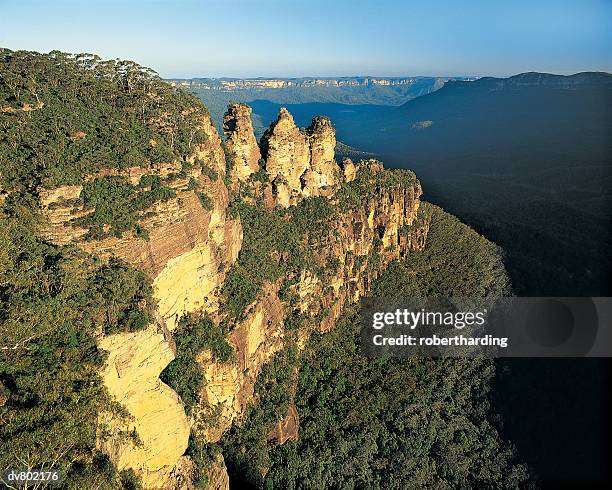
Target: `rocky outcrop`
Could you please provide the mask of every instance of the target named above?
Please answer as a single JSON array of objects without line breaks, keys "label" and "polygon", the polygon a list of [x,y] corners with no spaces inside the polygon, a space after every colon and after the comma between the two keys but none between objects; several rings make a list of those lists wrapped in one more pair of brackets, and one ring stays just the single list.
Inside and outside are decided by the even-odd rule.
[{"label": "rocky outcrop", "polygon": [[428,218],[419,215],[419,198],[422,192],[419,182],[415,179],[402,185],[384,184],[384,170],[379,162],[372,160],[360,162],[357,166],[357,171],[367,175],[364,185],[368,186],[368,194],[357,207],[341,212],[330,226],[327,235],[320,238],[317,248],[316,262],[323,264],[337,263],[336,271],[328,270],[328,275],[323,282],[309,270],[303,271],[294,289],[299,299],[296,309],[315,320],[315,328],[324,332],[332,329],[346,304],[355,303],[367,293],[373,280],[383,271],[392,260],[399,259],[409,252],[423,249],[429,226]]},{"label": "rocky outcrop", "polygon": [[[100,240],[82,240],[88,230],[70,225],[70,220],[88,213],[80,208],[79,197],[83,186],[69,186],[39,190],[40,200],[46,223],[42,233],[46,239],[59,244],[76,243],[80,248],[103,257],[118,256],[134,267],[145,271],[153,278],[154,296],[158,302],[158,310],[170,330],[174,329],[179,318],[186,313],[201,310],[213,312],[218,309],[218,290],[230,265],[235,261],[242,242],[242,231],[239,220],[228,219],[226,212],[228,204],[228,191],[221,178],[212,179],[201,171],[201,162],[220,176],[225,174],[225,157],[218,134],[208,118],[202,118],[201,127],[206,135],[206,142],[196,145],[188,163],[194,164],[186,173],[185,177],[172,180],[169,184],[176,192],[176,198],[155,204],[144,213],[138,223],[150,233],[147,241],[128,231],[124,232],[122,238],[111,237]],[[135,167],[122,170],[112,169],[88,178],[110,175],[123,175],[135,186],[144,174],[164,177],[181,170],[181,163],[175,163],[155,165],[147,169]],[[199,189],[210,198],[213,205],[212,209],[205,209],[189,183],[193,178]]]},{"label": "rocky outcrop", "polygon": [[278,194],[283,196],[280,202],[282,206],[287,202],[295,203],[301,197],[302,191],[301,177],[310,166],[310,148],[306,131],[299,129],[295,124],[293,118],[286,108],[281,108],[277,119],[264,134],[262,143],[268,176]]},{"label": "rocky outcrop", "polygon": [[[208,118],[201,123],[207,139],[195,147],[187,166],[175,162],[151,167],[104,171],[104,175],[122,175],[136,185],[144,175],[175,175],[179,169],[186,174],[168,181],[177,197],[155,204],[142,215],[138,223],[150,232],[147,240],[126,231],[121,238],[111,237],[100,240],[84,240],[87,230],[69,225],[71,218],[90,212],[80,207],[81,185],[39,190],[41,206],[49,224],[41,231],[48,240],[61,244],[72,243],[103,258],[114,254],[152,277],[159,321],[145,330],[99,338],[99,347],[109,353],[102,376],[112,397],[127,409],[127,419],[112,413],[101,414],[99,445],[120,469],[131,468],[140,476],[146,488],[190,488],[193,463],[184,454],[190,431],[212,443],[242,417],[250,403],[255,403],[254,383],[265,365],[286,345],[285,324],[288,313],[297,313],[306,319],[297,332],[298,347],[316,330],[324,332],[333,328],[345,305],[358,301],[389,262],[424,246],[428,228],[427,218],[419,215],[420,184],[412,174],[399,175],[384,170],[381,163],[373,160],[356,163],[346,159],[340,168],[334,159],[335,130],[327,118],[315,118],[309,128],[300,130],[286,109],[280,111],[278,119],[265,134],[262,143],[268,182],[250,180],[259,160],[248,108],[241,105],[231,107],[225,119],[228,149],[234,158],[232,180],[237,186],[236,199],[245,186],[254,185],[266,208],[293,206],[308,197],[325,196],[339,211],[330,219],[329,230],[321,236],[304,238],[312,245],[315,262],[325,275],[305,267],[296,277],[285,277],[268,284],[234,325],[227,339],[234,349],[234,358],[222,363],[208,349],[197,356],[205,379],[197,403],[188,419],[177,395],[159,380],[158,374],[174,358],[170,333],[185,313],[207,312],[217,324],[222,318],[219,295],[228,269],[237,258],[242,244],[242,228],[239,220],[228,217],[229,192],[223,180],[203,171],[202,163],[222,177],[227,168],[221,141]],[[279,443],[296,438],[299,424],[294,406],[269,434]],[[217,489],[229,486],[222,458],[211,466],[211,481],[218,481]],[[288,292],[296,301],[280,301],[279,289],[285,280],[293,284]],[[210,198],[212,206],[203,206],[192,183]]]},{"label": "rocky outcrop", "polygon": [[108,353],[102,376],[104,383],[112,397],[126,409],[126,416],[108,412],[100,415],[100,432],[97,446],[109,455],[119,470],[131,468],[139,475],[145,488],[159,488],[164,484],[186,449],[190,430],[190,422],[176,393],[158,379],[160,373],[174,357],[172,345],[160,326],[153,324],[144,330],[107,336],[99,340],[99,347]]},{"label": "rocky outcrop", "polygon": [[[262,149],[266,170],[276,205],[286,207],[296,204],[305,197],[331,196],[341,181],[341,171],[334,157],[334,150],[336,145],[335,130],[329,119],[324,117],[315,117],[310,127],[303,129],[297,127],[292,116],[285,108],[281,108],[277,119],[265,133],[262,139]],[[250,110],[245,110],[243,105],[230,106],[223,120],[228,134],[227,147],[231,150],[236,167],[237,180],[245,180],[254,170],[245,171],[245,154],[256,155],[259,148],[253,145],[254,138],[250,116]]]},{"label": "rocky outcrop", "polygon": [[0,113],[9,113],[24,112],[28,112],[41,109],[44,107],[44,103],[41,101],[37,101],[37,103],[33,105],[28,103],[24,103],[21,107],[16,107],[8,106],[0,108]]},{"label": "rocky outcrop", "polygon": [[207,484],[206,488],[209,490],[229,490],[230,486],[229,477],[224,459],[221,453],[218,453],[208,468],[205,475]]},{"label": "rocky outcrop", "polygon": [[[201,118],[200,127],[206,135],[204,142],[195,146],[186,163],[176,162],[154,165],[148,168],[109,169],[95,175],[87,176],[85,180],[111,175],[122,175],[133,185],[137,185],[143,175],[175,176],[165,181],[176,193],[176,197],[153,205],[144,212],[138,222],[149,234],[146,240],[127,230],[121,237],[110,237],[99,240],[85,240],[87,230],[71,225],[70,220],[91,211],[83,210],[80,200],[82,185],[39,190],[41,209],[46,218],[41,234],[48,240],[60,244],[75,243],[78,247],[102,257],[118,256],[134,267],[146,271],[153,280],[153,294],[157,303],[158,323],[142,331],[101,337],[98,342],[99,348],[109,353],[102,375],[105,384],[113,399],[127,410],[127,418],[110,412],[101,414],[98,445],[120,469],[132,468],[141,479],[145,488],[188,488],[190,460],[183,455],[187,446],[192,420],[186,416],[183,405],[175,392],[159,380],[159,374],[174,357],[169,331],[175,328],[180,317],[190,312],[205,311],[214,314],[218,309],[218,295],[227,271],[238,255],[242,241],[242,228],[238,219],[230,219],[227,214],[228,191],[222,178],[226,170],[225,156],[220,139],[209,118]],[[205,192],[213,205],[204,207],[196,192]],[[215,173],[203,172],[203,164]]]},{"label": "rocky outcrop", "polygon": [[330,120],[325,117],[315,117],[307,131],[310,149],[310,165],[302,177],[303,184],[302,193],[305,197],[318,196],[331,196],[340,182],[340,169],[335,160],[335,150],[336,142],[335,131]]},{"label": "rocky outcrop", "polygon": [[8,390],[0,380],[0,407],[4,406],[8,400],[9,396],[9,394]]},{"label": "rocky outcrop", "polygon": [[344,158],[342,166],[342,170],[344,179],[347,182],[351,182],[355,180],[356,176],[356,167],[352,160],[348,158]]},{"label": "rocky outcrop", "polygon": [[243,181],[247,180],[249,176],[259,170],[259,162],[261,155],[257,141],[254,135],[251,117],[252,109],[248,106],[244,104],[231,104],[223,118],[223,126],[224,132],[227,138],[225,143],[227,148],[233,155],[233,163],[231,171],[231,179]]},{"label": "rocky outcrop", "polygon": [[[354,191],[365,195],[351,208],[347,209],[338,201],[342,196],[330,196],[340,211],[330,222],[328,231],[313,244],[317,264],[326,266],[326,277],[322,279],[309,269],[303,269],[298,278],[283,278],[295,283],[290,289],[296,299],[292,308],[307,319],[298,335],[302,345],[312,331],[326,332],[333,328],[346,305],[356,303],[369,289],[372,282],[391,261],[403,257],[406,253],[424,248],[429,223],[427,218],[419,215],[421,186],[411,173],[386,181],[393,174],[385,170],[380,162],[370,160],[357,163],[344,162],[354,167],[352,186]],[[284,325],[289,305],[280,301],[277,294],[278,286],[268,284],[259,300],[248,308],[247,317],[231,334],[229,340],[236,352],[236,360],[226,363],[217,362],[209,352],[200,357],[206,380],[198,410],[211,425],[204,424],[198,433],[211,442],[217,441],[226,430],[245,413],[247,406],[254,401],[254,383],[264,364],[285,345]]]}]

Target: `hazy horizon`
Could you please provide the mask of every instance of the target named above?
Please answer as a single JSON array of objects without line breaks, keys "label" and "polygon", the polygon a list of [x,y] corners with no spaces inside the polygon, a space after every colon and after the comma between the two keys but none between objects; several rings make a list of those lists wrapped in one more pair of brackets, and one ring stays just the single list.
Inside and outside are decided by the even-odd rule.
[{"label": "hazy horizon", "polygon": [[328,75],[312,76],[285,76],[281,75],[273,76],[244,76],[240,77],[224,76],[203,76],[181,77],[164,77],[168,80],[186,80],[195,79],[218,80],[271,80],[275,79],[286,80],[317,79],[317,80],[334,79],[370,78],[391,79],[418,78],[465,78],[476,79],[489,77],[498,78],[508,78],[519,75],[530,73],[534,73],[557,76],[572,76],[584,73],[600,73],[612,75],[612,71],[592,70],[585,70],[572,73],[555,73],[540,71],[536,71],[522,72],[505,75],[467,75],[463,74],[449,75],[414,75],[410,74],[389,76],[378,74],[339,75],[335,76]]},{"label": "hazy horizon", "polygon": [[322,1],[238,0],[231,2],[183,0],[94,0],[87,2],[60,0],[51,3],[38,0],[0,0],[4,21],[0,37],[0,46],[44,52],[54,50],[95,53],[106,59],[130,59],[155,70],[164,78],[279,78],[361,76],[364,72],[382,77],[422,76],[449,77],[509,76],[530,71],[570,74],[585,71],[612,71],[612,2],[601,0],[518,0],[512,3],[477,0],[460,4],[451,0],[440,0],[434,4],[395,1],[377,2],[339,0],[333,3]]}]

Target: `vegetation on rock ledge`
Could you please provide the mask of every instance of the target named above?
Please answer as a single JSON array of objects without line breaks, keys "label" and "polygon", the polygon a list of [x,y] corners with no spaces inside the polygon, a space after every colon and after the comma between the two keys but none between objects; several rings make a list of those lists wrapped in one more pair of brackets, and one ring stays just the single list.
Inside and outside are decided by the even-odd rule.
[{"label": "vegetation on rock ledge", "polygon": [[178,329],[173,334],[176,345],[176,357],[160,375],[160,379],[173,388],[180,396],[188,411],[193,407],[197,400],[204,379],[201,367],[197,361],[197,355],[206,349],[210,349],[216,359],[226,363],[233,356],[233,348],[225,338],[226,330],[223,325],[215,326],[209,318],[192,314],[181,317]]},{"label": "vegetation on rock ledge", "polygon": [[113,235],[120,238],[123,231],[133,230],[142,236],[144,230],[136,223],[141,213],[156,202],[170,199],[176,196],[176,191],[162,184],[158,176],[146,175],[141,179],[141,187],[150,187],[150,190],[138,190],[136,186],[130,184],[125,177],[117,176],[101,177],[85,183],[81,195],[84,210],[90,210],[90,213],[71,222],[74,226],[80,226],[90,228],[85,239],[100,239]]},{"label": "vegetation on rock ledge", "polygon": [[324,267],[315,262],[312,246],[322,236],[329,231],[330,219],[337,213],[336,209],[326,198],[318,197],[303,200],[297,205],[284,210],[277,208],[267,211],[262,204],[250,205],[240,202],[234,203],[234,209],[239,213],[244,232],[243,244],[237,261],[230,270],[223,286],[224,307],[235,317],[239,318],[250,303],[255,300],[266,280],[272,282],[282,277],[287,278],[296,276],[304,269],[308,269],[315,273],[322,273]]}]

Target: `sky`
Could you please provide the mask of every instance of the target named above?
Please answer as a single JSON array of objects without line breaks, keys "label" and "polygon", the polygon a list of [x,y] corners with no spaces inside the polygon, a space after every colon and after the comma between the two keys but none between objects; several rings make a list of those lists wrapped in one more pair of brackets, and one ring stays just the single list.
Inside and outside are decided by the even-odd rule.
[{"label": "sky", "polygon": [[385,76],[429,75],[434,76],[506,76],[527,71],[538,71],[566,74],[582,71],[612,71],[612,0],[436,0],[432,1],[300,0],[233,0],[211,1],[181,0],[0,0],[0,47],[46,52],[53,50],[95,53],[105,58],[130,59],[154,69],[164,78],[210,77]]}]

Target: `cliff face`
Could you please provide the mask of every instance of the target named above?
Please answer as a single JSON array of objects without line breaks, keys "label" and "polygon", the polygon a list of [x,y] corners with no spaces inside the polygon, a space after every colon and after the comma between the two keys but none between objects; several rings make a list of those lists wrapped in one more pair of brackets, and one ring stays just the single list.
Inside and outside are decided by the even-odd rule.
[{"label": "cliff face", "polygon": [[[187,79],[177,79],[172,81],[172,84],[186,87],[210,90],[216,90],[231,91],[243,89],[272,89],[297,88],[322,87],[357,87],[380,86],[411,86],[419,80],[415,78],[394,78],[352,77],[343,77],[341,78],[329,78],[273,79]],[[442,84],[446,79],[439,78]]]},{"label": "cliff face", "polygon": [[[239,221],[227,217],[228,191],[221,178],[226,172],[225,157],[218,134],[207,117],[200,124],[207,137],[205,142],[196,146],[188,162],[193,164],[182,177],[172,180],[169,185],[176,191],[176,198],[154,204],[138,221],[150,233],[147,241],[126,230],[121,238],[111,237],[100,240],[85,240],[86,229],[73,226],[69,222],[76,217],[85,215],[79,201],[83,186],[65,186],[53,189],[40,189],[40,201],[46,224],[41,231],[45,238],[59,244],[74,243],[80,248],[103,257],[118,256],[132,266],[146,271],[153,280],[153,295],[157,302],[158,322],[141,332],[120,334],[100,338],[99,347],[109,353],[102,376],[110,394],[127,409],[127,418],[110,413],[101,414],[99,447],[108,453],[119,469],[132,468],[141,478],[146,488],[174,487],[187,478],[180,473],[188,466],[182,463],[192,422],[175,392],[159,380],[159,374],[175,357],[169,331],[174,330],[180,317],[192,311],[216,312],[218,308],[218,293],[228,269],[237,257],[242,241],[242,229]],[[108,171],[104,175],[123,175],[134,185],[138,184],[142,176],[151,174],[163,177],[179,172],[183,166],[179,163],[171,162],[151,169],[129,168],[122,171]],[[204,207],[189,183],[192,179],[213,203],[209,210]],[[201,162],[220,176],[214,179],[202,172]],[[137,435],[137,442],[128,437],[134,430]]]},{"label": "cliff face", "polygon": [[[202,172],[201,162],[222,177],[226,172],[225,157],[218,134],[208,118],[202,118],[201,127],[207,136],[206,142],[196,146],[189,160],[194,163],[182,177],[172,180],[168,185],[177,192],[175,198],[155,204],[140,216],[139,224],[150,233],[148,240],[140,238],[130,231],[124,232],[121,238],[111,237],[100,240],[84,240],[86,229],[70,225],[70,220],[88,213],[82,210],[78,201],[83,186],[69,186],[40,190],[41,204],[47,225],[42,231],[43,236],[54,243],[63,244],[74,242],[86,251],[105,257],[112,255],[118,256],[132,266],[146,271],[153,278],[154,296],[158,302],[158,310],[170,330],[174,329],[179,318],[186,313],[198,310],[215,311],[218,307],[217,290],[223,281],[226,271],[237,256],[242,240],[242,231],[239,220],[232,220],[227,218],[228,191],[221,178],[212,178]],[[167,176],[181,171],[181,163],[172,162],[149,169],[134,167],[119,171],[105,172],[101,175],[123,175],[135,186],[144,175]],[[211,199],[212,209],[204,209],[195,191],[189,188],[191,179],[197,183],[199,189]]]},{"label": "cliff face", "polygon": [[[298,333],[300,342],[304,343],[313,330],[324,332],[333,329],[345,305],[357,302],[369,289],[370,284],[391,261],[400,258],[411,251],[421,250],[425,245],[429,222],[418,217],[420,186],[416,181],[413,186],[395,189],[375,188],[373,193],[359,208],[340,213],[330,225],[329,231],[317,244],[316,261],[321,264],[335,262],[338,268],[323,281],[310,270],[304,269],[291,288],[298,300],[293,310],[306,316],[307,320]],[[255,381],[264,364],[285,345],[284,328],[287,312],[278,296],[278,287],[267,285],[264,296],[249,307],[250,314],[232,333],[229,339],[235,350],[237,363],[223,363],[215,360],[208,354],[200,359],[204,370],[206,382],[201,398],[200,412],[218,414],[214,426],[205,428],[200,434],[211,442],[216,442],[229,427],[244,414],[246,408],[253,399]],[[379,163],[372,161],[359,163],[357,171],[368,172],[384,171]]]},{"label": "cliff face", "polygon": [[128,416],[124,419],[116,414],[106,413],[100,415],[100,425],[98,443],[99,448],[108,454],[120,470],[131,468],[138,473],[145,488],[159,487],[168,480],[171,473],[186,449],[191,426],[178,396],[171,388],[160,381],[158,375],[175,358],[168,334],[156,325],[151,325],[146,329],[138,332],[108,336],[100,340],[99,347],[109,353],[102,376],[110,395],[127,410]]},{"label": "cliff face", "polygon": [[[429,224],[418,215],[421,188],[416,178],[405,176],[394,181],[378,161],[344,162],[342,168],[334,161],[335,131],[329,119],[316,117],[310,127],[301,131],[284,108],[261,142],[268,182],[250,178],[259,169],[260,151],[253,133],[247,106],[231,106],[224,120],[228,150],[232,155],[231,187],[253,186],[268,207],[287,208],[309,197],[326,197],[338,211],[330,221],[328,230],[312,244],[315,261],[321,266],[334,262],[334,270],[328,269],[323,279],[306,267],[297,276],[266,283],[262,291],[231,329],[228,339],[236,354],[230,362],[219,362],[208,349],[198,356],[205,382],[191,416],[187,417],[178,396],[157,377],[174,356],[171,334],[181,316],[191,312],[207,312],[216,324],[224,317],[219,298],[226,273],[239,254],[243,238],[240,220],[228,218],[229,192],[223,178],[214,178],[201,164],[223,177],[227,169],[221,140],[208,119],[201,122],[208,139],[195,147],[186,172],[181,164],[171,163],[148,169],[132,168],[114,172],[137,184],[145,174],[164,176],[183,170],[184,174],[170,182],[177,196],[154,205],[140,216],[139,223],[149,231],[148,241],[127,230],[122,236],[87,241],[87,230],[69,225],[72,218],[91,212],[83,209],[79,201],[82,185],[40,190],[42,208],[48,222],[43,235],[57,243],[75,243],[81,248],[104,257],[115,255],[150,274],[153,282],[159,320],[143,331],[100,337],[99,347],[109,353],[102,376],[110,394],[127,409],[128,418],[109,413],[100,415],[99,447],[110,455],[120,469],[131,468],[141,477],[146,488],[189,488],[191,462],[184,455],[190,431],[206,441],[216,441],[244,414],[249,403],[254,403],[254,384],[264,365],[287,344],[285,326],[288,314],[299,313],[307,319],[297,333],[302,346],[312,331],[332,330],[345,305],[357,301],[367,292],[372,280],[394,259],[424,247]],[[269,436],[281,443],[299,436],[297,413],[290,413]],[[220,488],[228,488],[221,457],[210,469]],[[290,305],[279,292],[284,280],[290,280],[289,293],[298,299]],[[196,192],[205,192],[211,201],[206,207]],[[138,441],[127,436],[135,431]]]},{"label": "cliff face", "polygon": [[[229,429],[235,419],[245,412],[249,402],[253,400],[255,381],[263,366],[272,358],[274,354],[283,348],[283,328],[284,314],[283,305],[278,297],[278,285],[267,283],[261,299],[250,305],[246,318],[235,327],[228,340],[236,352],[235,360],[228,363],[218,362],[207,350],[201,355],[199,361],[203,370],[205,382],[200,398],[200,402],[195,410],[197,422],[194,429],[208,441],[217,442],[225,431]],[[211,413],[217,414],[212,418],[206,415]]]}]

